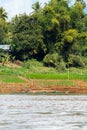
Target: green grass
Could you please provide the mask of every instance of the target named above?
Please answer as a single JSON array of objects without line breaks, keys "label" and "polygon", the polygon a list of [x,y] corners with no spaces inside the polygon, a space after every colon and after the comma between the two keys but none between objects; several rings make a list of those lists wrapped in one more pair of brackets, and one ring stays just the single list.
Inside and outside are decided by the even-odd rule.
[{"label": "green grass", "polygon": [[[28,79],[41,79],[48,80],[46,79],[60,80],[64,80],[64,83],[68,78],[68,70],[65,71],[67,72],[61,72],[61,73],[56,70],[55,68],[49,67],[44,67],[42,63],[39,63],[35,61],[30,61],[30,65],[28,69],[26,67],[14,68],[10,66],[11,67],[1,66],[0,67],[0,82],[25,82],[17,77],[19,76],[26,77]],[[70,71],[69,78],[71,80],[82,80],[87,81],[87,68],[82,69],[78,68],[70,68],[69,73]],[[67,83],[66,84],[67,86]]]},{"label": "green grass", "polygon": [[16,68],[4,66],[0,67],[0,75],[7,75],[5,74],[9,75],[7,74],[12,75],[18,76],[19,75],[24,75],[26,70],[26,69],[22,67],[20,68]]},{"label": "green grass", "polygon": [[0,75],[0,82],[13,83],[24,83],[25,81],[15,76],[11,75]]},{"label": "green grass", "polygon": [[26,75],[28,79],[67,79],[67,74],[28,74]]},{"label": "green grass", "polygon": [[15,69],[11,67],[1,66],[0,69],[0,82],[14,83],[24,83],[25,81],[17,77],[20,75],[24,75],[24,73],[21,68],[20,70],[17,68]]},{"label": "green grass", "polygon": [[83,80],[87,81],[87,74],[84,74],[80,75],[82,74],[78,74],[72,73],[74,74],[70,74],[70,79],[80,80],[78,79]]},{"label": "green grass", "polygon": [[[67,80],[68,78],[68,71],[66,68],[66,72],[61,72],[63,73],[58,72],[55,68],[49,67],[44,67],[42,63],[40,62],[39,64],[37,61],[31,60],[30,63],[30,68],[28,69],[28,73],[26,73],[26,77],[29,79],[52,79]],[[82,69],[80,68],[70,68],[69,70],[70,74],[69,75],[69,79],[78,80],[83,80],[87,81],[87,68]]]},{"label": "green grass", "polygon": [[[61,72],[61,73],[56,70],[55,68],[49,67],[45,67],[42,65],[44,64],[35,60],[30,60],[29,63],[30,67],[29,65],[29,70],[28,68],[26,72],[26,68],[24,71],[25,73],[25,77],[29,79],[53,79],[57,80],[55,79],[63,80],[67,80],[68,78],[68,71],[66,68],[66,72]],[[82,69],[80,68],[70,68],[69,73],[70,71],[69,78],[69,79],[78,80],[82,80],[87,81],[87,68]]]},{"label": "green grass", "polygon": [[[68,78],[68,74],[66,73],[59,74],[61,73],[57,74],[28,74],[25,76],[29,79],[54,79],[57,80],[55,79],[63,80],[67,80]],[[71,80],[85,80],[86,82],[87,78],[87,74],[81,74],[83,75],[80,74],[70,73],[69,78]]]}]

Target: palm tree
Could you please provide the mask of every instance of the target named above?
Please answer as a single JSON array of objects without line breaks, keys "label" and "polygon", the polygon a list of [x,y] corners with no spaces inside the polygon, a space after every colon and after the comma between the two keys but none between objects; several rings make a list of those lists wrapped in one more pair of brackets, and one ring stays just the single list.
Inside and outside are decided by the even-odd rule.
[{"label": "palm tree", "polygon": [[2,8],[4,7],[0,7],[0,18],[3,18],[1,19],[6,20],[7,16],[7,11],[6,13],[5,9]]}]

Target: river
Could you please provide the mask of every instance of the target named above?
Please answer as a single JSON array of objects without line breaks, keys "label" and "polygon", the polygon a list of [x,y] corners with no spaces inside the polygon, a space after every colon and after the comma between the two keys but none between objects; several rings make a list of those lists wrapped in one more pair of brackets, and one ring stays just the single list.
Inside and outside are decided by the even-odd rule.
[{"label": "river", "polygon": [[0,130],[87,130],[87,96],[83,95],[84,96],[52,96],[40,95],[35,96],[23,95],[0,95]]}]

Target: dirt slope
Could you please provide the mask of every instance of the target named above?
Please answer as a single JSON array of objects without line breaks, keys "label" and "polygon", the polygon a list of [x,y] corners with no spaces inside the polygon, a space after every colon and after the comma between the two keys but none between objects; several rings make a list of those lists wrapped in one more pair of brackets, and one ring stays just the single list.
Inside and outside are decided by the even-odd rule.
[{"label": "dirt slope", "polygon": [[[3,93],[22,93],[33,92],[31,93],[40,92],[58,92],[73,93],[78,93],[83,94],[87,93],[87,83],[83,81],[77,80],[73,80],[73,84],[74,83],[76,84],[71,86],[67,85],[57,85],[58,82],[60,82],[60,80],[28,80],[22,77],[19,77],[26,81],[26,83],[0,83],[0,91],[1,95]],[[56,84],[48,84],[48,82],[51,83],[49,82],[53,82]]]}]

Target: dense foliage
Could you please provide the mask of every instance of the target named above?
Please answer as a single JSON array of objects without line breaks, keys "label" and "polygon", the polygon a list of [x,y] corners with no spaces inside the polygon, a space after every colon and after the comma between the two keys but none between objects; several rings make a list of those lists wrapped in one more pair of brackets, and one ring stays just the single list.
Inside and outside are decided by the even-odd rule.
[{"label": "dense foliage", "polygon": [[51,1],[47,4],[42,8],[41,9],[41,4],[37,1],[32,7],[34,11],[31,15],[24,14],[17,16],[14,17],[10,23],[7,23],[6,20],[7,15],[4,9],[0,8],[0,44],[11,44],[11,55],[16,57],[16,59],[24,61],[30,59],[34,58],[40,61],[43,61],[45,65],[60,68],[63,63],[63,68],[65,68],[65,66],[84,67],[86,64],[85,60],[87,55],[87,15],[84,11],[86,4],[83,0],[76,0],[75,4],[71,6],[68,0],[49,0]]}]

